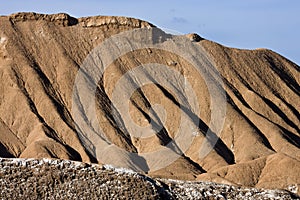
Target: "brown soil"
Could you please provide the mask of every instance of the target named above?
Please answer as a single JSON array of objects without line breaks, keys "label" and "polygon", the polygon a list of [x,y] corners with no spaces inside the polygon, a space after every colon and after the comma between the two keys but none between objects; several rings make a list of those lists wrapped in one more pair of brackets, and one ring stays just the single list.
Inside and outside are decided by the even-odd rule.
[{"label": "brown soil", "polygon": [[[148,114],[150,105],[162,104],[167,112],[167,118],[163,124],[164,131],[147,138],[139,138],[129,135],[125,127],[120,127],[112,117],[110,103],[115,84],[124,73],[143,63],[158,63],[169,66],[183,74],[195,90],[195,94],[198,98],[201,112],[193,114],[202,122],[197,131],[201,133],[195,137],[188,150],[175,162],[161,169],[147,172],[152,176],[165,178],[195,180],[206,180],[236,185],[263,188],[278,188],[285,189],[292,185],[300,185],[300,81],[299,66],[276,53],[268,49],[247,50],[228,48],[214,42],[206,40],[194,34],[189,34],[192,43],[205,50],[222,77],[227,98],[225,122],[217,143],[212,151],[203,158],[199,158],[199,148],[204,140],[206,131],[211,119],[210,98],[204,79],[196,73],[192,65],[181,57],[166,51],[157,49],[141,49],[123,55],[108,67],[97,93],[97,116],[105,131],[105,136],[113,143],[126,151],[110,152],[115,159],[121,159],[124,167],[135,169],[135,164],[128,152],[144,153],[163,148],[176,134],[180,120],[180,107],[168,89],[155,84],[145,85],[131,96],[130,111],[133,121],[143,126],[149,124],[149,120],[164,121]],[[136,19],[121,17],[91,17],[76,19],[65,14],[49,15],[30,13],[20,13],[0,18],[0,157],[31,158],[57,158],[88,162],[102,162],[84,146],[77,133],[72,112],[72,98],[74,81],[79,68],[89,53],[106,39],[121,32],[145,27],[150,28],[152,24]],[[157,68],[157,73],[161,73]]]}]

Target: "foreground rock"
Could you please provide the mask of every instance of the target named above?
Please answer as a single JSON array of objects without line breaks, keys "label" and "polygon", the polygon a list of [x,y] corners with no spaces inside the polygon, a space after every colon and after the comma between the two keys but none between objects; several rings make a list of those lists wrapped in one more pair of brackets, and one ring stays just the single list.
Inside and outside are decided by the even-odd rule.
[{"label": "foreground rock", "polygon": [[297,199],[297,195],[287,191],[273,190],[262,190],[251,188],[245,188],[207,182],[189,182],[161,179],[154,179],[144,175],[122,168],[115,168],[106,165],[102,166],[64,160],[37,159],[0,159],[0,198],[3,199],[97,199],[219,199]]}]

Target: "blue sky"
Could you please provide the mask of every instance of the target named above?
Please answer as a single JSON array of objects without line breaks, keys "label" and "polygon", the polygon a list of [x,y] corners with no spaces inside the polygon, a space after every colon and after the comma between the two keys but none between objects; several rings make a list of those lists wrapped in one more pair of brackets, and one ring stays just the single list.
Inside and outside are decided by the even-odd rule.
[{"label": "blue sky", "polygon": [[250,49],[261,48],[269,48],[281,54],[299,65],[300,63],[300,42],[299,38],[300,32],[300,0],[229,0],[227,1],[215,0],[204,1],[200,0],[164,0],[154,0],[150,1],[136,0],[112,0],[108,1],[98,0],[83,1],[75,0],[55,0],[49,1],[27,0],[12,0],[6,1],[2,0],[0,8],[0,15],[7,15],[15,12],[26,11],[30,11],[42,13],[52,13],[65,12],[76,17],[98,15],[106,15],[129,16],[147,20],[159,27],[170,29],[183,33],[195,32],[206,38],[231,47]]}]

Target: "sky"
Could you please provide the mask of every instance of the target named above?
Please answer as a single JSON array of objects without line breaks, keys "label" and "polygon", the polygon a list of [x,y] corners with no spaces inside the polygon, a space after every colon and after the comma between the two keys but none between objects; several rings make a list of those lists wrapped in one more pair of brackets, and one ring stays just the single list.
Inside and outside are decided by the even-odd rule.
[{"label": "sky", "polygon": [[49,1],[35,0],[1,0],[0,15],[8,15],[12,13],[24,11],[28,12],[49,13],[59,13],[63,12],[75,17],[102,15],[125,16],[134,17],[148,21],[161,28],[170,29],[183,34],[194,32],[207,39],[217,42],[226,46],[245,49],[266,48],[273,50],[289,59],[300,66],[300,42],[299,38],[300,34],[300,0],[229,0],[225,1],[217,0],[154,0],[150,1],[136,0],[88,0],[84,1],[74,0],[53,0]]}]

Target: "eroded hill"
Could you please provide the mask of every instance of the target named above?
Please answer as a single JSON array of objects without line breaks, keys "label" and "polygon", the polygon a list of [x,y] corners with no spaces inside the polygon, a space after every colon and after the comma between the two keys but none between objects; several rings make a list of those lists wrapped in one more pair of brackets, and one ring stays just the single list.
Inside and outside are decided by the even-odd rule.
[{"label": "eroded hill", "polygon": [[[107,67],[95,90],[95,99],[90,99],[95,105],[96,118],[92,121],[86,120],[91,127],[100,124],[105,138],[119,148],[104,153],[117,160],[125,167],[146,172],[152,176],[166,178],[193,180],[205,180],[236,185],[263,188],[285,188],[300,184],[300,113],[300,86],[299,66],[268,49],[246,50],[229,48],[202,38],[194,34],[183,36],[173,36],[158,30],[152,34],[154,44],[160,43],[170,47],[182,38],[186,38],[191,44],[191,49],[187,45],[180,46],[182,52],[193,55],[196,59],[201,58],[210,60],[214,68],[203,68],[209,79],[203,78],[191,63],[182,56],[162,48],[146,48],[138,49],[122,54]],[[74,114],[74,88],[76,77],[85,60],[92,50],[113,36],[128,31],[144,28],[148,30],[155,27],[151,24],[140,20],[123,17],[90,17],[75,19],[65,14],[49,15],[30,13],[20,13],[0,17],[0,111],[0,156],[20,158],[58,158],[89,162],[103,162],[100,156],[91,150],[81,136]],[[152,66],[145,76],[150,80],[159,75],[168,79],[177,80],[169,88],[157,83],[144,85],[133,92],[128,101],[114,97],[114,90],[119,80],[135,68],[150,63],[158,63],[178,72],[178,79],[171,74],[161,70],[160,66]],[[211,124],[213,113],[219,112],[211,108],[214,100],[211,96],[212,89],[208,86],[208,80],[222,87],[226,101],[218,102],[225,110],[219,113],[224,120],[221,124],[220,134],[212,134],[214,142],[210,151],[203,156],[199,156],[209,130],[217,124]],[[164,149],[171,150],[180,156],[175,161],[157,170],[151,170],[151,163],[142,155]],[[112,103],[127,104],[132,121],[142,127],[150,126],[155,133],[142,137],[132,132],[121,111]],[[180,88],[186,79],[189,83],[199,106],[199,111],[191,109],[191,104],[184,105],[185,99],[185,88]],[[185,150],[174,141],[180,122],[184,119],[184,124],[192,124],[181,131],[183,138],[193,135],[191,142]],[[133,89],[138,78],[134,73],[127,78]],[[165,109],[165,115],[156,110],[150,107],[159,104]],[[206,54],[199,57],[194,53],[199,49]],[[109,53],[104,57],[100,57],[99,62],[111,58]],[[83,106],[79,116],[83,116],[87,108]],[[84,101],[79,98],[77,102],[79,106]],[[222,85],[214,72],[221,77]],[[194,131],[189,131],[192,126]]]}]

